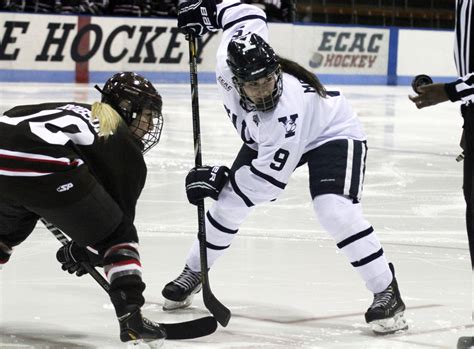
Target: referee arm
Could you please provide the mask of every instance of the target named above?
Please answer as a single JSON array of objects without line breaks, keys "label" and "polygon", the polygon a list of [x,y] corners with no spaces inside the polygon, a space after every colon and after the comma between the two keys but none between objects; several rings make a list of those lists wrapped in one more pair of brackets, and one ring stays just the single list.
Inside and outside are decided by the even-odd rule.
[{"label": "referee arm", "polygon": [[438,104],[449,100],[453,102],[457,101],[461,101],[464,103],[474,102],[474,73],[470,73],[450,83],[436,83],[418,87],[419,94],[415,96],[409,96],[409,99],[415,104],[418,109]]}]

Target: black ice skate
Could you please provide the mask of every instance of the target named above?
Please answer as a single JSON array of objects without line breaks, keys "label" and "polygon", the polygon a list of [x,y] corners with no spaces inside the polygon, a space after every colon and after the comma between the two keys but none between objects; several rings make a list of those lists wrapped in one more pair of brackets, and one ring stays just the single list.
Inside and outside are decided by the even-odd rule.
[{"label": "black ice skate", "polygon": [[163,344],[166,337],[166,331],[161,325],[142,316],[140,308],[134,307],[128,312],[119,318],[120,332],[120,338],[122,342],[126,342],[128,347],[139,348],[158,348]]},{"label": "black ice skate", "polygon": [[183,271],[177,278],[166,285],[162,291],[162,294],[165,299],[165,302],[163,306],[163,310],[171,310],[185,308],[191,305],[194,295],[201,290],[201,273],[193,271],[186,265]]},{"label": "black ice skate", "polygon": [[373,331],[377,334],[389,334],[397,331],[409,329],[403,314],[405,309],[405,305],[401,298],[396,279],[393,265],[389,263],[390,270],[392,271],[393,279],[390,285],[383,291],[374,295],[374,301],[365,314],[366,322],[370,324]]}]

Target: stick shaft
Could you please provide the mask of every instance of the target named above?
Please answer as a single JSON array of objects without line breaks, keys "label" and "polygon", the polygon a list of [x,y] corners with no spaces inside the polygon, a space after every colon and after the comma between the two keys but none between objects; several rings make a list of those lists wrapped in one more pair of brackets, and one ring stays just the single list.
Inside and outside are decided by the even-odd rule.
[{"label": "stick shaft", "polygon": [[[229,322],[231,314],[230,310],[227,308],[215,297],[210,288],[208,270],[205,221],[205,212],[204,199],[197,202],[198,226],[198,235],[200,251],[200,257],[201,275],[204,303],[209,310],[220,324],[225,327]],[[192,114],[195,163],[196,168],[202,166],[201,145],[200,120],[199,109],[198,87],[197,64],[197,49],[196,38],[193,36],[188,36],[189,48],[190,79],[191,89]]]}]

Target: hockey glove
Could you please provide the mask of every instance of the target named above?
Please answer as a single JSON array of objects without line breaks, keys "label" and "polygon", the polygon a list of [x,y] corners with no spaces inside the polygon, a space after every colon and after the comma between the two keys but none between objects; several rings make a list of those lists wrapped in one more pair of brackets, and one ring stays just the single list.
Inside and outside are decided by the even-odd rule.
[{"label": "hockey glove", "polygon": [[0,242],[0,265],[3,264],[7,263],[12,253],[12,248],[11,248],[7,245],[1,241]]},{"label": "hockey glove", "polygon": [[81,276],[88,273],[81,264],[84,262],[88,263],[93,266],[100,266],[102,262],[102,258],[97,254],[96,254],[84,247],[80,247],[78,244],[73,241],[70,241],[59,249],[56,254],[56,258],[62,265],[62,269],[69,272],[71,274],[76,273],[77,276]]},{"label": "hockey glove", "polygon": [[195,37],[201,37],[209,31],[216,31],[219,29],[217,23],[216,15],[217,11],[216,4],[216,0],[191,0],[181,3],[178,7],[178,26],[184,34],[189,34]]},{"label": "hockey glove", "polygon": [[227,182],[231,173],[228,167],[222,166],[205,166],[191,169],[187,176],[185,181],[186,187],[186,192],[188,200],[191,204],[196,205],[198,201],[208,197],[210,197],[217,201],[219,194],[224,186]]}]

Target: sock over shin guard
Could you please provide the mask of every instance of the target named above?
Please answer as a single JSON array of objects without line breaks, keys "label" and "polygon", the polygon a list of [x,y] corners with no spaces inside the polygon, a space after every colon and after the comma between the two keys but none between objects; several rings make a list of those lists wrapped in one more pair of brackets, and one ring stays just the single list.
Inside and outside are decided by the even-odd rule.
[{"label": "sock over shin guard", "polygon": [[[219,216],[215,217],[209,210],[205,216],[206,230],[206,241],[207,251],[208,267],[211,268],[216,260],[223,254],[225,253],[230,246],[238,231],[238,225],[227,222]],[[188,254],[186,263],[192,271],[201,271],[200,262],[200,253],[199,240],[196,238]]]},{"label": "sock over shin guard", "polygon": [[110,290],[109,294],[116,311],[117,316],[119,317],[127,313],[131,306],[141,307],[144,303],[144,298],[142,294],[145,288],[145,285],[142,280],[142,269],[139,256],[137,243],[122,243],[111,247],[107,250],[104,256],[104,269],[108,280],[110,284]]},{"label": "sock over shin guard", "polygon": [[316,196],[313,202],[315,212],[322,226],[335,240],[340,251],[344,253],[352,265],[357,271],[365,282],[367,287],[371,292],[376,293],[383,291],[389,285],[392,280],[392,274],[389,267],[381,245],[370,223],[364,219],[360,202],[355,204],[349,199],[341,195],[329,194]]}]

